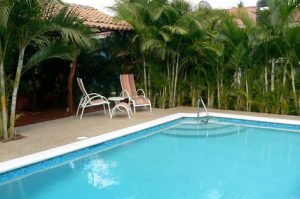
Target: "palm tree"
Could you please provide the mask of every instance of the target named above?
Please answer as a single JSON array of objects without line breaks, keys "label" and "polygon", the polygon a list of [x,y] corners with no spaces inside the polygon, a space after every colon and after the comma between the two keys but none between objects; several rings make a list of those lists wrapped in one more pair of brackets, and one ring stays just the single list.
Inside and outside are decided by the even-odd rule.
[{"label": "palm tree", "polygon": [[179,68],[180,54],[179,50],[182,46],[181,40],[187,32],[186,27],[184,27],[184,15],[190,8],[188,4],[182,1],[175,1],[171,3],[164,0],[156,1],[128,0],[118,1],[114,9],[117,11],[119,18],[128,22],[135,28],[135,36],[133,37],[136,44],[140,46],[140,54],[142,58],[142,63],[144,67],[144,80],[146,88],[147,88],[150,82],[150,68],[146,69],[150,61],[146,59],[154,56],[163,61],[166,65],[166,69],[163,70],[168,79],[169,101],[169,107],[173,107],[176,103],[176,95],[178,78]]},{"label": "palm tree", "polygon": [[[16,71],[14,77],[14,82],[11,96],[10,105],[9,130],[8,135],[4,131],[4,138],[6,139],[14,134],[15,130],[14,128],[16,115],[16,102],[20,79],[24,69],[27,69],[36,65],[43,60],[49,58],[60,58],[70,60],[74,60],[74,52],[77,53],[73,45],[70,45],[70,40],[73,44],[80,45],[90,45],[87,28],[84,26],[82,21],[78,19],[76,12],[73,11],[55,1],[35,0],[23,0],[19,1],[15,0],[11,0],[10,3],[9,9],[5,9],[8,14],[7,21],[7,33],[11,35],[9,39],[5,40],[6,43],[13,43],[18,51],[18,55]],[[25,56],[27,47],[35,48],[35,53]],[[2,102],[2,112],[6,112],[6,107]],[[8,115],[2,113],[2,121],[5,130],[5,122],[3,118],[3,115]],[[5,91],[1,86],[1,94]],[[63,7],[58,10],[58,6]]]},{"label": "palm tree", "polygon": [[[286,113],[289,109],[294,108],[299,112],[300,108],[297,80],[297,73],[299,66],[299,24],[295,17],[295,12],[299,12],[299,1],[271,0],[258,2],[259,6],[265,8],[258,11],[258,20],[256,26],[243,7],[234,15],[221,11],[216,11],[201,7],[193,12],[185,1],[174,1],[158,0],[154,1],[140,0],[120,0],[117,5],[116,10],[119,18],[127,21],[135,27],[135,31],[132,37],[132,46],[136,45],[135,52],[128,50],[128,54],[135,54],[133,62],[144,65],[143,75],[146,88],[152,83],[153,93],[158,93],[163,96],[163,102],[169,101],[167,106],[172,107],[181,103],[183,98],[188,97],[193,105],[197,95],[207,96],[210,107],[227,108],[250,111],[254,110]],[[137,61],[139,52],[143,61]],[[294,102],[293,106],[289,104],[290,99]]]},{"label": "palm tree", "polygon": [[127,57],[131,57],[132,64],[139,68],[142,66],[143,68],[144,89],[147,95],[151,100],[151,91],[150,80],[151,79],[147,53],[146,53],[141,50],[142,35],[147,34],[152,27],[149,25],[153,22],[152,18],[156,18],[154,16],[150,17],[148,8],[146,7],[147,1],[141,0],[121,0],[116,2],[115,6],[110,8],[117,13],[116,18],[129,22],[134,28],[134,33],[129,36],[126,47],[124,49],[123,46],[118,43],[118,39],[116,39],[116,45],[113,45],[113,54],[119,56]]},{"label": "palm tree", "polygon": [[[283,70],[282,80],[277,87],[286,88],[287,68],[288,64],[290,67],[291,81],[292,91],[296,109],[298,110],[298,99],[295,81],[295,70],[294,65],[297,61],[297,56],[298,52],[294,45],[298,43],[296,38],[299,33],[299,30],[296,19],[294,14],[299,11],[299,1],[270,0],[268,3],[268,9],[259,12],[259,22],[255,38],[257,43],[256,48],[259,54],[264,54],[264,61],[261,62],[265,65],[265,73],[264,77],[265,85],[265,93],[275,91],[275,79],[278,73]],[[276,95],[280,98],[276,100],[278,101],[283,98],[283,92],[287,91],[283,88],[281,95]],[[282,68],[278,68],[280,62],[285,62]],[[293,34],[295,36],[288,37]],[[269,87],[269,81],[270,83],[270,90]],[[271,62],[271,68],[269,66]],[[271,71],[269,76],[269,70]]]},{"label": "palm tree", "polygon": [[13,2],[12,0],[4,0],[0,2],[0,89],[1,103],[0,130],[0,136],[3,135],[4,139],[8,139],[8,131],[7,120],[8,122],[7,116],[8,118],[7,109],[7,104],[6,87],[5,80],[6,82],[6,77],[4,69],[4,63],[6,51],[10,35],[10,33],[8,30],[8,20]]}]

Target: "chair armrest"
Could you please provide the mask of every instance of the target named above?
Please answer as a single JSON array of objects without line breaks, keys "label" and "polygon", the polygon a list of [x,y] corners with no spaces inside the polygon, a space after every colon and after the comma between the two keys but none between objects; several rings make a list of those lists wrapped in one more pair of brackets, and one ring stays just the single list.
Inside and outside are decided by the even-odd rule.
[{"label": "chair armrest", "polygon": [[137,95],[139,91],[143,93],[142,94],[145,98],[145,91],[144,93],[143,89],[138,89],[137,91]]},{"label": "chair armrest", "polygon": [[97,93],[90,93],[89,96],[90,97],[94,99],[96,97],[98,97],[107,101],[109,100],[105,97]]},{"label": "chair armrest", "polygon": [[102,96],[100,94],[96,93],[89,93],[88,95],[89,97],[98,96]]},{"label": "chair armrest", "polygon": [[106,97],[105,97],[101,95],[96,93],[91,93],[93,94],[91,98],[90,96],[89,102],[95,99],[99,98],[104,100],[105,101],[109,102]]},{"label": "chair armrest", "polygon": [[101,95],[102,99],[103,99],[108,102],[110,101],[106,98],[107,97],[102,96]]},{"label": "chair armrest", "polygon": [[120,94],[121,97],[130,97],[128,91],[126,90],[122,90],[122,92]]}]

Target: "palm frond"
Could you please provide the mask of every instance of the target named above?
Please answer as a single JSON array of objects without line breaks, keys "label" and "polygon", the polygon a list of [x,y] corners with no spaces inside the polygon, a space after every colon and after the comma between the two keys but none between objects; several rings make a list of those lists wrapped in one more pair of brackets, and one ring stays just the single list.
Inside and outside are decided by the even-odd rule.
[{"label": "palm frond", "polygon": [[141,51],[144,52],[154,52],[155,54],[163,59],[164,58],[166,54],[166,50],[164,45],[160,40],[156,39],[144,39],[142,43],[141,44]]},{"label": "palm frond", "polygon": [[12,0],[1,0],[0,3],[0,27],[2,27],[6,28],[7,26],[9,16],[11,9],[12,8],[14,4]]},{"label": "palm frond", "polygon": [[[77,45],[85,47],[89,47],[92,46],[91,37],[91,33],[92,35],[91,29],[84,25],[84,21],[83,19],[79,19],[79,14],[74,9],[70,9],[68,6],[64,6],[63,8],[59,10],[59,12],[48,16],[48,20],[53,24],[52,28],[57,30],[54,31],[58,31],[61,32],[62,36],[65,40],[69,40],[73,43]],[[49,8],[52,9],[54,8]]]},{"label": "palm frond", "polygon": [[156,6],[152,9],[147,10],[149,11],[149,13],[150,17],[155,21],[159,19],[161,16],[163,12],[164,8],[160,6]]},{"label": "palm frond", "polygon": [[161,31],[159,31],[159,33],[163,38],[165,42],[167,42],[171,41],[171,35],[165,32]]},{"label": "palm frond", "polygon": [[34,55],[31,56],[24,67],[24,71],[28,70],[29,69],[34,66],[38,65],[38,64],[46,59],[51,59],[56,58],[73,61],[78,53],[78,50],[74,49],[74,47],[73,46],[59,43],[52,43],[49,45],[45,46],[37,51]]},{"label": "palm frond", "polygon": [[185,28],[174,25],[175,26],[166,25],[161,28],[165,30],[166,30],[172,33],[172,34],[183,35],[187,34],[188,32]]},{"label": "palm frond", "polygon": [[223,43],[219,42],[212,41],[210,42],[204,42],[204,49],[205,49],[214,53],[218,56],[222,56],[224,52],[224,47]]}]

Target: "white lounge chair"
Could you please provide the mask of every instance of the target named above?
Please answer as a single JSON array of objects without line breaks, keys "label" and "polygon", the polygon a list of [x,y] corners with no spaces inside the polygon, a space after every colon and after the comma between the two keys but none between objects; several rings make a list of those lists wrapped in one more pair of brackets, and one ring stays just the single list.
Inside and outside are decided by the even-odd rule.
[{"label": "white lounge chair", "polygon": [[[127,97],[128,97],[129,101],[129,103],[133,105],[134,113],[136,112],[136,107],[145,107],[149,106],[151,113],[152,111],[152,109],[150,100],[145,96],[145,92],[141,89],[136,90],[133,74],[121,74],[120,76],[120,80],[122,88],[122,96]],[[140,91],[141,95],[137,95]]]},{"label": "white lounge chair", "polygon": [[77,81],[80,89],[83,94],[81,98],[80,102],[78,106],[76,116],[78,116],[79,110],[81,107],[82,109],[80,119],[82,119],[82,116],[85,109],[87,107],[102,105],[103,105],[104,112],[106,113],[105,105],[107,105],[110,114],[110,108],[109,101],[103,96],[97,93],[87,93],[87,92],[84,86],[81,78],[77,78]]}]

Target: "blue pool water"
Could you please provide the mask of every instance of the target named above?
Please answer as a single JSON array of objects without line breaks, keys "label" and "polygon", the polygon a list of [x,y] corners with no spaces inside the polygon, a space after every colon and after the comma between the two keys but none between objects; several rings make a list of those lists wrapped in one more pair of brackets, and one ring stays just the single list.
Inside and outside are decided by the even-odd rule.
[{"label": "blue pool water", "polygon": [[85,198],[93,199],[106,198],[176,198],[233,199],[293,199],[300,198],[300,126],[279,126],[274,124],[222,119],[210,119],[208,124],[198,123],[196,119],[186,118],[173,123],[170,127],[144,137],[118,146],[66,161],[57,166],[52,166],[42,171],[19,177],[0,184],[0,199],[51,199],[70,198],[74,199]]}]

